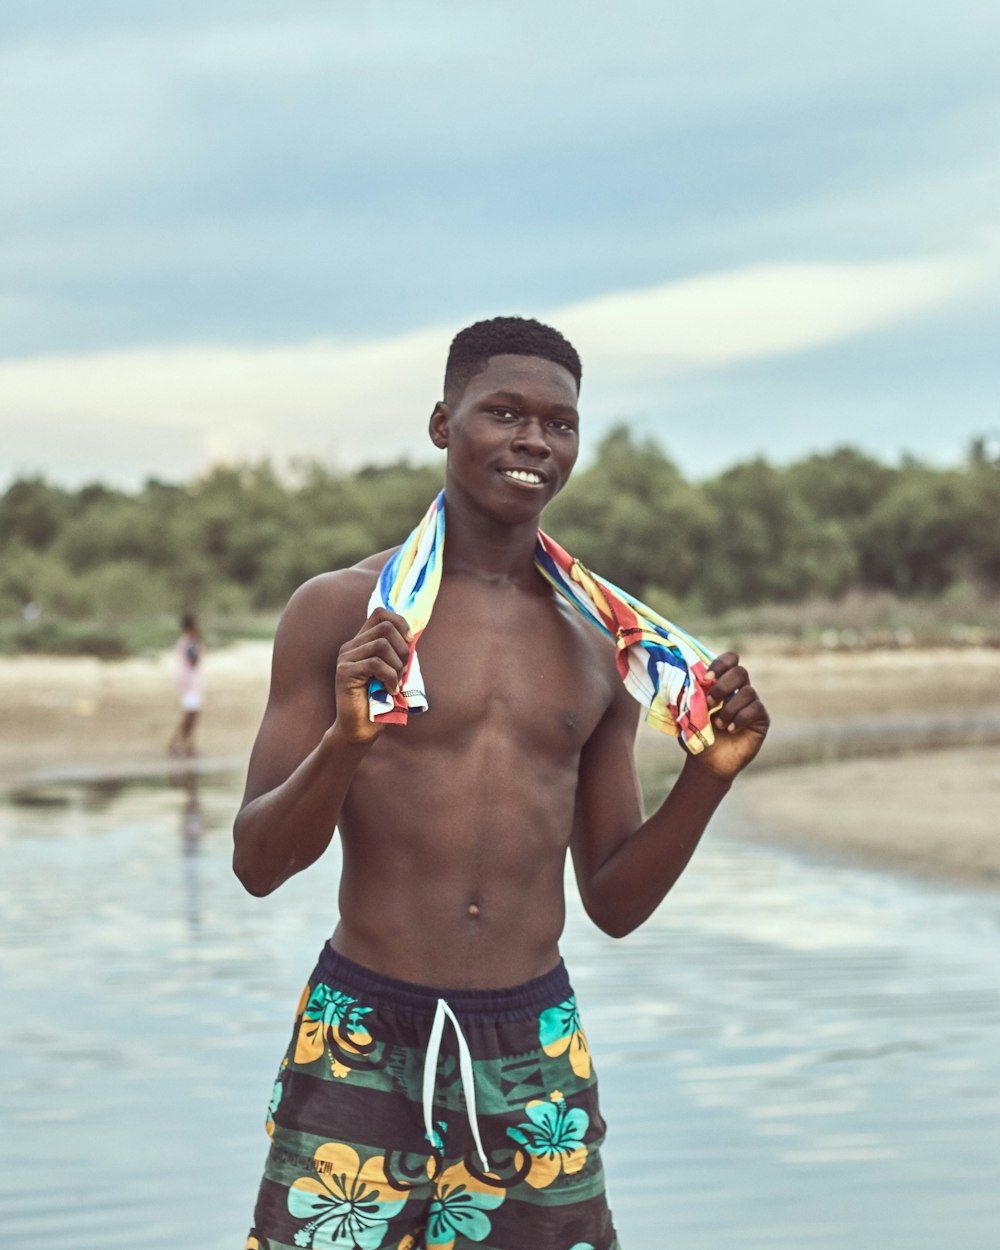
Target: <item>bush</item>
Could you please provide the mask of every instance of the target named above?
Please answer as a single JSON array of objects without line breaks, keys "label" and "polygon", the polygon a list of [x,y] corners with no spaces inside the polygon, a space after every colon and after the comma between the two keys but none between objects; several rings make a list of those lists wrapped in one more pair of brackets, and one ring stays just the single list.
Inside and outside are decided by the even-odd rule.
[{"label": "bush", "polygon": [[89,655],[104,659],[120,659],[131,653],[132,649],[122,630],[108,629],[91,622],[76,622],[51,619],[38,621],[35,625],[4,623],[0,624],[0,651],[7,653],[40,653],[58,655]]},{"label": "bush", "polygon": [[[547,511],[542,524],[566,548],[614,583],[643,593],[677,623],[719,619],[816,632],[807,622],[855,612],[858,602],[893,605],[889,614],[902,632],[940,618],[946,594],[993,603],[1000,588],[1000,461],[990,440],[977,440],[964,467],[939,470],[910,461],[891,468],[852,448],[842,448],[781,468],[759,459],[729,468],[704,483],[689,483],[659,445],[621,425],[606,434],[591,465],[579,471]],[[347,474],[304,460],[284,479],[266,462],[213,468],[187,485],[149,481],[131,494],[92,482],[74,493],[32,476],[13,483],[0,498],[0,618],[4,647],[108,655],[172,640],[181,611],[194,611],[206,623],[272,620],[298,585],[320,572],[344,567],[403,541],[441,485],[441,467],[397,462]],[[30,602],[42,611],[37,626],[26,625],[22,613]],[[983,625],[972,622],[969,637],[982,637]]]}]

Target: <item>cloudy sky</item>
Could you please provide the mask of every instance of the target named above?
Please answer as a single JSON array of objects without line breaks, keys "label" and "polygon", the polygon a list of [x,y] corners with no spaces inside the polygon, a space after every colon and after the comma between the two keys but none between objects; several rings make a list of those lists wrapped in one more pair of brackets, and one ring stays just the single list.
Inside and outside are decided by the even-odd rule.
[{"label": "cloudy sky", "polygon": [[0,14],[0,480],[40,470],[63,482],[186,477],[217,459],[315,454],[343,465],[432,454],[424,430],[453,332],[477,317],[508,311],[553,320],[584,356],[582,413],[590,447],[608,424],[625,418],[656,438],[695,477],[759,451],[779,461],[849,442],[894,460],[903,450],[941,462],[960,459],[971,437],[1000,429],[1000,6],[956,0],[757,0],[457,3],[185,0],[41,0]]}]

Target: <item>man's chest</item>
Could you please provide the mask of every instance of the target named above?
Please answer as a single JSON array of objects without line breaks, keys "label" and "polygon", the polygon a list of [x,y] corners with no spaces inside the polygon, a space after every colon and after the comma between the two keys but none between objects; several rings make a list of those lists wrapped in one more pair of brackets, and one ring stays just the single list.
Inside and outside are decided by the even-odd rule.
[{"label": "man's chest", "polygon": [[587,625],[552,598],[515,591],[464,585],[454,589],[444,584],[430,622],[419,643],[418,652],[429,704],[436,716],[420,728],[437,735],[477,723],[536,739],[541,745],[580,747],[596,726],[607,707],[615,679],[613,650]]}]

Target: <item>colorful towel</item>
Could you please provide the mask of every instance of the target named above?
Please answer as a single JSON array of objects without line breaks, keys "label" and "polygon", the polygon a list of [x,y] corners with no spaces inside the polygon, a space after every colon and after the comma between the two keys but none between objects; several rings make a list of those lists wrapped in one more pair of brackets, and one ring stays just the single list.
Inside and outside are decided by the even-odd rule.
[{"label": "colorful towel", "polygon": [[[714,656],[702,644],[621,589],[592,573],[539,530],[535,554],[535,564],[555,589],[608,636],[616,647],[618,671],[627,689],[645,709],[645,719],[656,729],[679,737],[692,755],[713,744],[714,737],[706,695],[706,670]],[[445,535],[444,494],[442,490],[412,534],[382,570],[370,600],[369,612],[383,606],[405,617],[414,638],[396,695],[391,695],[377,679],[369,683],[370,718],[403,725],[409,716],[428,710],[417,655],[419,639],[430,618],[440,584]]]}]

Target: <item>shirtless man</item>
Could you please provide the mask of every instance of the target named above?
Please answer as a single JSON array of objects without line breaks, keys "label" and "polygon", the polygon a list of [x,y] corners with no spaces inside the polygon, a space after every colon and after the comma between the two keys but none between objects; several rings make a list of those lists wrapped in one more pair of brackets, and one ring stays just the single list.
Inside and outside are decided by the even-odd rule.
[{"label": "shirtless man", "polygon": [[683,871],[716,807],[764,741],[769,719],[735,653],[712,661],[715,745],[690,757],[661,808],[645,819],[632,754],[640,707],[621,683],[609,640],[554,593],[533,558],[540,513],[570,477],[578,453],[579,360],[558,332],[519,318],[499,318],[463,330],[451,347],[443,394],[430,416],[430,439],[446,453],[447,538],[440,589],[418,651],[430,708],[401,727],[370,720],[368,690],[372,678],[394,691],[408,655],[409,626],[400,615],[367,604],[390,551],[309,581],[293,595],[277,632],[269,702],[250,762],[247,790],[235,826],[235,871],[247,890],[262,897],[320,857],[339,828],[343,855],[338,924],[305,990],[267,1118],[272,1141],[248,1247],[489,1248],[496,1250],[613,1250],[618,1246],[604,1194],[599,1150],[604,1132],[593,1069],[558,945],[564,921],[563,871],[569,850],[586,913],[607,934],[624,937],[651,914]]}]

